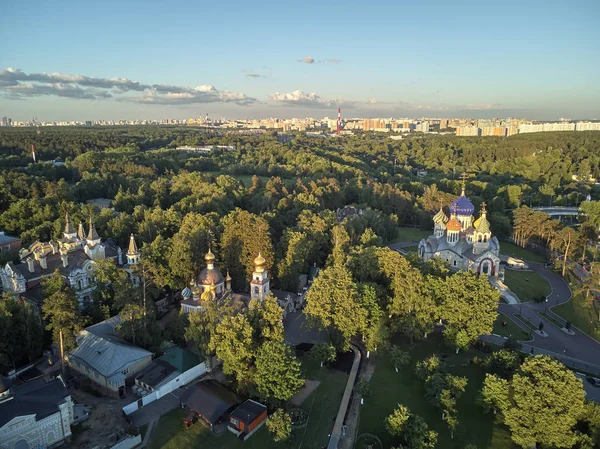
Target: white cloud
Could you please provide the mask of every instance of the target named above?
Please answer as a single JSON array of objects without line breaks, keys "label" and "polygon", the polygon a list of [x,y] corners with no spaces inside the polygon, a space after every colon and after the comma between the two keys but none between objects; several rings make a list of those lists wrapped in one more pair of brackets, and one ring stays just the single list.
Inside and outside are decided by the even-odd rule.
[{"label": "white cloud", "polygon": [[297,62],[308,64],[312,64],[319,63],[319,64],[326,63],[330,63],[337,64],[342,63],[342,60],[334,58],[329,58],[317,60],[310,56],[307,56],[302,59],[297,60]]},{"label": "white cloud", "polygon": [[315,63],[315,59],[314,58],[310,56],[306,56],[305,58],[297,60],[297,62],[299,62],[309,64],[313,64]]},{"label": "white cloud", "polygon": [[[211,103],[215,102],[226,103],[232,102],[241,105],[253,104],[256,100],[243,94],[218,89],[210,85],[201,85],[196,87],[149,84],[144,84],[121,77],[111,78],[100,78],[74,74],[62,73],[37,73],[27,74],[18,68],[0,69],[0,92],[3,92],[5,97],[12,99],[21,99],[40,96],[57,96],[75,99],[108,99],[112,98],[123,101],[152,104],[180,104]],[[130,93],[135,95],[126,95]]]}]

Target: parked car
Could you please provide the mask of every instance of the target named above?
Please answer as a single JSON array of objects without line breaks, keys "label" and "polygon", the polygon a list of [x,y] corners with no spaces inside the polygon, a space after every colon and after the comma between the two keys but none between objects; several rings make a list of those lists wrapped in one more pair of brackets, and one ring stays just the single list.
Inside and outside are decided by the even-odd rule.
[{"label": "parked car", "polygon": [[589,376],[585,378],[589,383],[595,387],[600,387],[600,379],[595,378],[590,376]]}]

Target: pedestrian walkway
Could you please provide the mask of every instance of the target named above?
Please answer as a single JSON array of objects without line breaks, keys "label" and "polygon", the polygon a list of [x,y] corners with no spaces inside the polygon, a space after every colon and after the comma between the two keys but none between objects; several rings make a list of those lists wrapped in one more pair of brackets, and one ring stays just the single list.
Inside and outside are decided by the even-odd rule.
[{"label": "pedestrian walkway", "polygon": [[343,424],[345,418],[351,395],[353,390],[361,360],[361,355],[360,350],[353,345],[350,345],[354,353],[354,359],[347,383],[338,412],[327,449],[338,449],[338,444],[342,436]]}]

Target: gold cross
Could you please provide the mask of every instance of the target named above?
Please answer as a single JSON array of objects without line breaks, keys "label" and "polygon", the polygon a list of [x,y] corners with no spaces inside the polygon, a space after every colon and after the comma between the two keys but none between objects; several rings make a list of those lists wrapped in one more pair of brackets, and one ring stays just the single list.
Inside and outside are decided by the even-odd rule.
[{"label": "gold cross", "polygon": [[486,210],[486,205],[487,205],[485,201],[483,202],[482,203],[482,212],[485,212]]}]

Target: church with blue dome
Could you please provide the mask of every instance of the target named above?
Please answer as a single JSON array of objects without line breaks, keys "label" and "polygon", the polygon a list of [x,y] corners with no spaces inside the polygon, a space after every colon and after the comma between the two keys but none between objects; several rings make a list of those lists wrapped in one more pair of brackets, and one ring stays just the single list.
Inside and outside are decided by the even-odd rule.
[{"label": "church with blue dome", "polygon": [[497,277],[502,277],[499,256],[500,248],[498,239],[492,235],[484,203],[483,203],[479,218],[474,220],[475,207],[465,195],[465,189],[464,182],[461,195],[449,205],[450,217],[445,214],[442,207],[433,218],[434,224],[434,234],[420,241],[417,252],[424,261],[437,257],[447,261],[453,270],[472,270],[481,275]]}]

